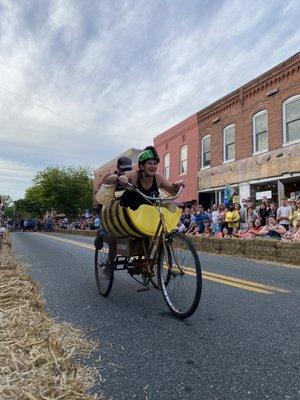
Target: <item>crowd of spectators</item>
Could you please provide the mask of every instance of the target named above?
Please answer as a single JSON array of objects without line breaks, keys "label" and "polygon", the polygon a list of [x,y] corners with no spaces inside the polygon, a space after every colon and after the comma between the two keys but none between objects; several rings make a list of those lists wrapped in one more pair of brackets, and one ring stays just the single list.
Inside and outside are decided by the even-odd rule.
[{"label": "crowd of spectators", "polygon": [[9,230],[18,231],[50,232],[54,232],[60,229],[69,229],[92,230],[97,230],[100,226],[100,219],[98,215],[94,215],[87,217],[83,216],[78,218],[71,219],[67,217],[48,217],[41,219],[35,218],[19,219],[15,221],[6,221],[6,225]]},{"label": "crowd of spectators", "polygon": [[[202,205],[184,209],[177,229],[189,236],[196,236],[223,238],[251,238],[262,237],[270,239],[278,239],[296,241],[300,241],[300,197],[296,200],[282,198],[279,208],[276,203],[263,197],[258,205],[254,206],[253,202],[249,199],[244,199],[241,204],[234,203],[227,206],[223,204],[214,204],[211,209],[204,210]],[[49,232],[63,229],[98,230],[101,225],[99,214],[95,213],[90,216],[82,216],[78,218],[72,219],[65,216],[51,216],[48,214],[42,219],[31,218],[14,220],[8,219],[4,217],[3,212],[0,212],[0,226],[2,233],[4,230],[25,231],[44,231]]]},{"label": "crowd of spectators", "polygon": [[202,205],[190,208],[185,208],[182,214],[178,227],[179,231],[183,232],[189,236],[196,236],[223,238],[252,238],[261,237],[271,239],[279,239],[296,241],[300,241],[300,197],[296,200],[282,198],[280,206],[264,197],[263,197],[258,205],[254,206],[253,202],[249,199],[243,199],[242,204],[234,203],[227,206],[226,208],[224,204],[214,204],[211,209],[204,210]]}]

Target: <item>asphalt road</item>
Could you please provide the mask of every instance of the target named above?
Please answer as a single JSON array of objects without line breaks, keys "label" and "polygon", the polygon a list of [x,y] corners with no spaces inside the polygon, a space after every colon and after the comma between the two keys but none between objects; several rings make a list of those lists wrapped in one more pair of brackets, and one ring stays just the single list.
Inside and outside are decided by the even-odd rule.
[{"label": "asphalt road", "polygon": [[182,321],[171,316],[160,292],[156,290],[138,293],[139,285],[124,272],[118,272],[109,299],[99,297],[94,277],[92,238],[59,234],[13,233],[14,247],[22,262],[29,265],[30,274],[40,283],[47,307],[51,315],[83,329],[89,337],[99,342],[99,349],[88,362],[98,367],[101,377],[95,391],[104,394],[107,399],[168,400],[179,399],[194,400],[224,400],[263,399],[280,400],[300,398],[299,381],[299,352],[300,336],[299,329],[300,269],[295,267],[256,262],[222,256],[200,255],[204,276],[202,299],[197,312],[189,319]]}]

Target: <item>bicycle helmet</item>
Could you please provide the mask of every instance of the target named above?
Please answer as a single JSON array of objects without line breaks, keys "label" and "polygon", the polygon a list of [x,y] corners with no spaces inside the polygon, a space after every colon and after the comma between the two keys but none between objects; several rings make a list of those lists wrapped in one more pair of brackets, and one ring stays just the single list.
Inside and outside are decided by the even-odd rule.
[{"label": "bicycle helmet", "polygon": [[132,169],[132,162],[131,158],[127,157],[128,156],[123,156],[118,159],[117,166],[119,170],[123,172],[127,171],[131,171]]},{"label": "bicycle helmet", "polygon": [[154,147],[152,146],[147,146],[140,154],[138,158],[138,164],[143,164],[148,160],[154,159],[158,164],[160,161],[160,159]]}]

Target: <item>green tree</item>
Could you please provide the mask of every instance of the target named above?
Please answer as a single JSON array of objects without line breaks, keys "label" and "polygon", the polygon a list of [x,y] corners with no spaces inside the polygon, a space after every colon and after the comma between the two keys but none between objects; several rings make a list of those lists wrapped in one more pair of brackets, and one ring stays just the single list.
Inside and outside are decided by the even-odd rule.
[{"label": "green tree", "polygon": [[91,209],[92,205],[92,196],[93,184],[90,169],[83,167],[50,167],[38,173],[33,180],[33,186],[26,190],[24,201],[19,204],[20,208],[37,216],[42,216],[45,212],[54,210],[58,213],[64,213],[71,218],[79,215],[86,209]]},{"label": "green tree", "polygon": [[12,218],[14,215],[14,204],[12,198],[8,195],[0,195],[0,197],[4,205],[4,209],[3,212],[4,216],[9,217],[7,218]]}]

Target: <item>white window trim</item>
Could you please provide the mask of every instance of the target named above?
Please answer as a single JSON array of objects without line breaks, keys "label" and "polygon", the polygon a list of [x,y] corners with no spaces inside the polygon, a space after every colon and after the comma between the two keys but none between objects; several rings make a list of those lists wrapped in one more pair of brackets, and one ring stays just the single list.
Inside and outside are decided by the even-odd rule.
[{"label": "white window trim", "polygon": [[[235,158],[231,159],[225,160],[225,153],[226,155],[225,148],[225,130],[229,128],[234,127],[235,130],[235,124],[231,124],[224,127],[223,132],[223,164],[224,164],[235,161]],[[235,142],[234,142],[236,145],[236,135],[235,138]]]},{"label": "white window trim", "polygon": [[204,136],[201,141],[201,170],[209,169],[211,166],[211,162],[210,165],[204,166],[203,167],[204,156],[203,158],[204,154],[204,153],[203,149],[204,151],[203,143],[205,139],[209,137],[210,139],[210,154],[211,152],[211,136],[212,135],[208,134]]},{"label": "white window trim", "polygon": [[267,140],[268,145],[266,149],[259,151],[255,151],[256,147],[256,139],[255,122],[255,118],[265,114],[267,115],[267,139],[268,137],[268,132],[269,134],[268,127],[268,112],[267,110],[263,110],[253,115],[252,120],[252,126],[253,144],[253,151],[252,155],[257,155],[262,154],[269,151],[269,140]]},{"label": "white window trim", "polygon": [[300,94],[298,95],[296,95],[289,98],[282,103],[283,122],[283,145],[284,147],[287,146],[300,142],[300,139],[286,142],[286,114],[285,109],[286,111],[286,105],[296,100],[300,99]]},{"label": "white window trim", "polygon": [[[169,180],[170,178],[170,163],[171,159],[169,151],[168,153],[165,153],[163,157],[163,163],[164,161],[163,170],[163,175],[166,180]],[[165,176],[165,168],[168,167],[169,169],[169,176],[167,179]],[[165,162],[165,158],[168,154],[169,156],[169,163],[166,167]]]},{"label": "white window trim", "polygon": [[[184,145],[180,147],[180,152],[179,169],[179,176],[184,175],[186,175],[188,171],[188,145]],[[186,160],[187,167],[185,172],[181,172],[181,163]],[[186,148],[186,159],[182,160],[181,157],[183,147],[184,148]]]}]

